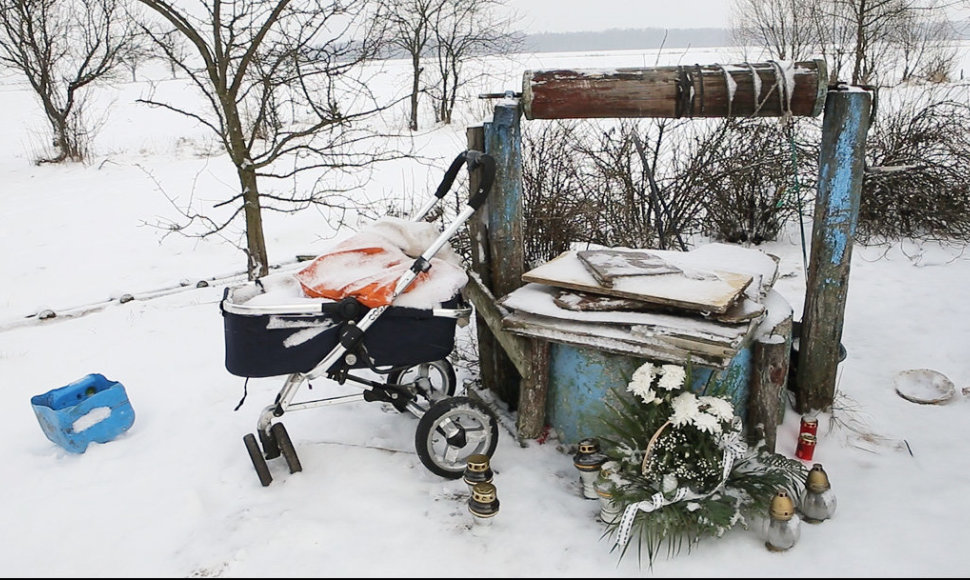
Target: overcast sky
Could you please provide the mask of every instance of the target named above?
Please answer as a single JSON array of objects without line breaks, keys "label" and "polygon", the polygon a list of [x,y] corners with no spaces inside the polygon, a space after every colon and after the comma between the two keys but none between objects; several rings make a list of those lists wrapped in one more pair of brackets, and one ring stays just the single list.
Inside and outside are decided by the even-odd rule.
[{"label": "overcast sky", "polygon": [[614,28],[691,28],[728,27],[730,10],[733,4],[732,0],[508,0],[508,6],[521,15],[519,28],[528,33],[551,32],[592,31]]}]

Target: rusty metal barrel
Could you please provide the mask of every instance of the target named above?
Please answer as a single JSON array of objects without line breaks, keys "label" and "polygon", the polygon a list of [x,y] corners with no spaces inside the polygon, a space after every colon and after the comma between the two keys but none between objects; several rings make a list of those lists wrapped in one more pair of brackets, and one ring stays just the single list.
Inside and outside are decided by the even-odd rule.
[{"label": "rusty metal barrel", "polygon": [[647,68],[583,69],[557,69],[526,71],[523,78],[522,104],[526,119],[597,118],[632,118],[655,117],[672,118],[727,117],[818,116],[823,110],[828,87],[828,76],[825,60],[817,59],[803,62],[771,61],[760,63],[666,66]]}]

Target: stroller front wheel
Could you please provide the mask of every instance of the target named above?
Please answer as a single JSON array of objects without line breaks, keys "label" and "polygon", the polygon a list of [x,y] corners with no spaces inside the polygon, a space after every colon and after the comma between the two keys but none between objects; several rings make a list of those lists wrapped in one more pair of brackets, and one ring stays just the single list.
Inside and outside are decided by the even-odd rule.
[{"label": "stroller front wheel", "polygon": [[281,423],[274,423],[270,429],[277,447],[283,456],[288,466],[290,473],[294,473],[302,471],[302,466],[291,440],[283,424]]},{"label": "stroller front wheel", "polygon": [[244,435],[244,442],[251,460],[259,478],[261,485],[265,487],[269,485],[273,479],[268,466],[262,454],[255,436],[251,433]]},{"label": "stroller front wheel", "polygon": [[491,457],[497,447],[498,439],[498,423],[491,411],[484,403],[472,398],[462,396],[448,398],[434,403],[420,419],[415,433],[415,446],[419,458],[428,470],[437,475],[450,479],[458,479],[463,475],[468,457],[474,454],[482,454]]},{"label": "stroller front wheel", "polygon": [[422,400],[422,406],[429,405],[443,398],[454,396],[457,384],[456,374],[453,366],[446,358],[432,362],[415,364],[411,366],[399,368],[389,373],[387,379],[387,384],[406,388],[418,400]]}]

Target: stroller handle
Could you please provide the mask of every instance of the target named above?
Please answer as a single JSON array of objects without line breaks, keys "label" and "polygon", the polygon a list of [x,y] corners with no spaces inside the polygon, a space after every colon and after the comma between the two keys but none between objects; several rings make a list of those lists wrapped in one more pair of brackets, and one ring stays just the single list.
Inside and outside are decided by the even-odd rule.
[{"label": "stroller handle", "polygon": [[446,195],[451,188],[463,164],[467,163],[469,172],[482,167],[482,175],[478,186],[473,194],[469,197],[468,205],[477,210],[485,201],[494,181],[496,169],[494,158],[483,152],[472,150],[468,150],[458,155],[449,167],[435,193],[435,197],[440,200]]}]

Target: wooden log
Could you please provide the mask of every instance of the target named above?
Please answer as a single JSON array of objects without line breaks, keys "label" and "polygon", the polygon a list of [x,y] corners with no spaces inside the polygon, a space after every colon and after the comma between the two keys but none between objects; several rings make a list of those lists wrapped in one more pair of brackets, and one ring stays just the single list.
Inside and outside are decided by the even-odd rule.
[{"label": "wooden log", "polygon": [[774,117],[783,115],[816,116],[823,111],[828,81],[825,61],[819,59],[803,62],[773,61],[758,63],[670,66],[648,68],[584,69],[558,69],[526,71],[523,78],[522,102],[526,119],[589,118]]},{"label": "wooden log", "polygon": [[546,424],[546,406],[548,393],[549,371],[549,342],[539,339],[529,339],[529,372],[521,378],[516,427],[519,440],[534,439],[540,436]]},{"label": "wooden log", "polygon": [[756,336],[752,344],[752,369],[746,422],[748,426],[747,433],[749,442],[756,443],[763,438],[769,451],[774,452],[776,448],[777,427],[783,420],[787,404],[786,387],[790,358],[793,317],[790,311],[787,316],[771,329]]},{"label": "wooden log", "polygon": [[829,91],[826,102],[819,161],[819,173],[812,239],[798,353],[796,410],[801,413],[830,410],[834,400],[852,250],[859,209],[865,156],[865,143],[870,121],[872,94],[855,86]]}]

